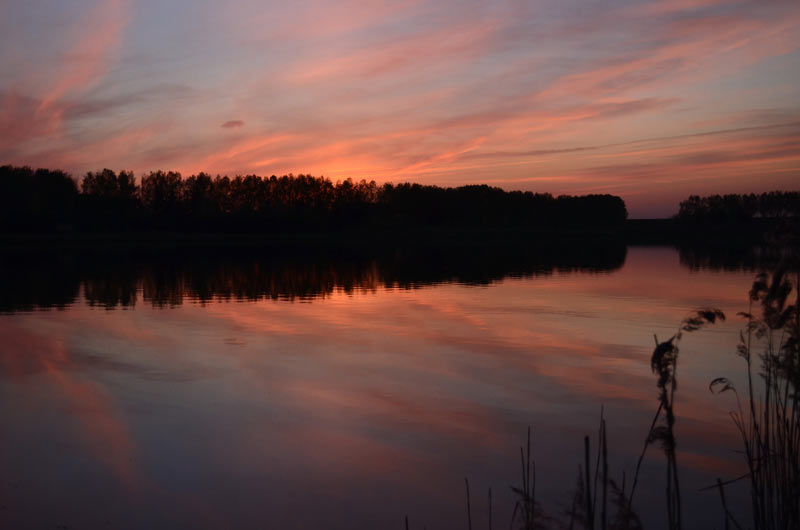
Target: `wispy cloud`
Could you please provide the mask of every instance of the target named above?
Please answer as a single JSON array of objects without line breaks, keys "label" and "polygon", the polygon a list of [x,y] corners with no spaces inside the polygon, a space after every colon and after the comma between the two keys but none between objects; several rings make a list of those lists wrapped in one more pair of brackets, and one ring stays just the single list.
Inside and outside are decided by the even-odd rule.
[{"label": "wispy cloud", "polygon": [[[280,6],[247,0],[235,0],[221,8],[193,6],[190,27],[171,8],[114,1],[96,4],[75,23],[72,37],[42,41],[59,50],[47,74],[39,72],[33,85],[28,70],[10,69],[9,81],[0,82],[0,156],[10,162],[60,166],[77,173],[107,165],[142,171],[162,166],[185,172],[258,173],[309,172],[340,178],[411,179],[447,185],[489,181],[512,187],[555,192],[615,191],[649,208],[648,188],[657,199],[670,179],[687,190],[715,185],[721,193],[758,173],[762,187],[784,185],[796,172],[798,161],[787,117],[800,112],[795,93],[800,42],[800,6],[787,1],[756,4],[724,0],[666,0],[574,10],[560,4],[526,5],[515,2],[453,4],[446,1],[365,2],[361,0]],[[694,135],[719,129],[740,129],[736,146],[726,134]],[[171,96],[166,87],[191,86],[194,96]],[[681,176],[695,170],[692,183]],[[770,137],[759,127],[775,127]],[[782,109],[768,115],[758,109]],[[665,213],[676,204],[664,202]]]},{"label": "wispy cloud", "polygon": [[74,34],[79,36],[62,55],[61,61],[56,70],[56,77],[52,80],[34,116],[49,114],[54,128],[58,125],[65,107],[59,104],[66,95],[84,90],[92,86],[103,76],[107,74],[111,65],[110,61],[121,42],[122,33],[126,25],[126,0],[110,0],[97,3],[94,8],[81,19],[80,26],[74,27]]}]

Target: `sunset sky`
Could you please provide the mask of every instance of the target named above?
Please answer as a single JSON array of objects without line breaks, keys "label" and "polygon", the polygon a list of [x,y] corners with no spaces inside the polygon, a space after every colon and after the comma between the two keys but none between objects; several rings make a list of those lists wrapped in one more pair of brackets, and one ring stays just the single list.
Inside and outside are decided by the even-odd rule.
[{"label": "sunset sky", "polygon": [[199,0],[0,0],[0,164],[63,168],[76,176],[105,167],[143,172],[156,169],[227,174],[309,173],[326,177],[418,182],[451,186],[474,183],[553,193],[611,193],[623,196],[633,217],[669,216],[686,195],[798,188],[800,180],[800,1],[733,2],[712,0],[608,1],[340,0],[335,1]]}]

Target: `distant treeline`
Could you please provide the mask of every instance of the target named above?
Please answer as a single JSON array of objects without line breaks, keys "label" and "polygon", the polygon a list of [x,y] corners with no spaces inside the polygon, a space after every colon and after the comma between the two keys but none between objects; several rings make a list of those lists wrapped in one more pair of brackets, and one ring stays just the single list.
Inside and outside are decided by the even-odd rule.
[{"label": "distant treeline", "polygon": [[716,222],[747,221],[755,219],[771,219],[800,218],[800,192],[774,191],[758,194],[737,194],[701,196],[691,196],[680,203],[678,219],[682,221],[693,222]]},{"label": "distant treeline", "polygon": [[474,185],[451,188],[407,183],[378,185],[374,182],[346,180],[334,183],[326,178],[307,175],[214,177],[203,173],[184,178],[177,172],[150,172],[137,181],[132,172],[108,170],[87,173],[79,183],[64,171],[4,166],[0,169],[0,231],[11,232],[45,231],[105,231],[150,230],[205,232],[261,232],[355,228],[408,228],[412,227],[573,229],[578,228],[613,228],[623,225],[628,215],[621,197],[609,195],[563,196],[519,191],[508,192],[496,187]]}]

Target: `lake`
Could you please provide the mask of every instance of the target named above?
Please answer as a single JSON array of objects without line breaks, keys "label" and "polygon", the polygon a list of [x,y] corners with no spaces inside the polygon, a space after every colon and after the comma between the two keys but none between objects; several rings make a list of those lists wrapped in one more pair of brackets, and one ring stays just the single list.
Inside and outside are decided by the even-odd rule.
[{"label": "lake", "polygon": [[[515,502],[509,486],[521,482],[519,450],[531,425],[537,500],[546,514],[559,519],[570,504],[583,454],[583,436],[590,435],[594,459],[601,408],[607,422],[610,476],[629,485],[657,404],[656,378],[649,367],[655,336],[665,341],[693,309],[710,306],[722,308],[729,320],[683,337],[677,377],[676,426],[686,528],[722,526],[718,492],[698,489],[745,472],[739,440],[727,412],[735,406],[729,395],[711,395],[708,382],[721,375],[740,381],[745,367],[734,351],[754,271],[734,264],[720,268],[669,247],[622,247],[588,259],[572,254],[553,258],[474,252],[384,258],[203,259],[186,256],[165,261],[148,257],[97,263],[78,260],[6,260],[0,308],[0,527],[15,528],[403,528],[406,515],[412,528],[467,528],[465,477],[469,479],[473,527],[487,528],[487,492],[492,487],[494,526],[506,528]],[[664,495],[666,460],[658,447],[649,448],[642,467],[634,507],[647,528],[666,528]],[[747,517],[747,490],[734,486],[727,492],[737,514]]]}]

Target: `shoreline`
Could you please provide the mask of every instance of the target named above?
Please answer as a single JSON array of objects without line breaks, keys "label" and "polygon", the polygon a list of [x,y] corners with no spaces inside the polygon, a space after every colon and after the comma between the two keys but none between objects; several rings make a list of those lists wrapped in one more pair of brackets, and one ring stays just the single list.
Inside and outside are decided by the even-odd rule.
[{"label": "shoreline", "polygon": [[482,248],[512,245],[518,245],[530,248],[588,244],[592,246],[603,242],[638,246],[645,245],[740,247],[766,244],[768,233],[779,224],[774,220],[760,220],[738,223],[694,225],[683,223],[675,219],[632,219],[618,227],[578,228],[490,228],[486,229],[433,227],[429,228],[389,229],[373,228],[303,231],[243,232],[139,231],[77,231],[0,233],[0,254],[31,250],[53,249],[76,250],[121,250],[190,248],[195,249],[270,249],[299,250],[311,247],[319,249],[376,249],[398,247],[475,247]]}]

